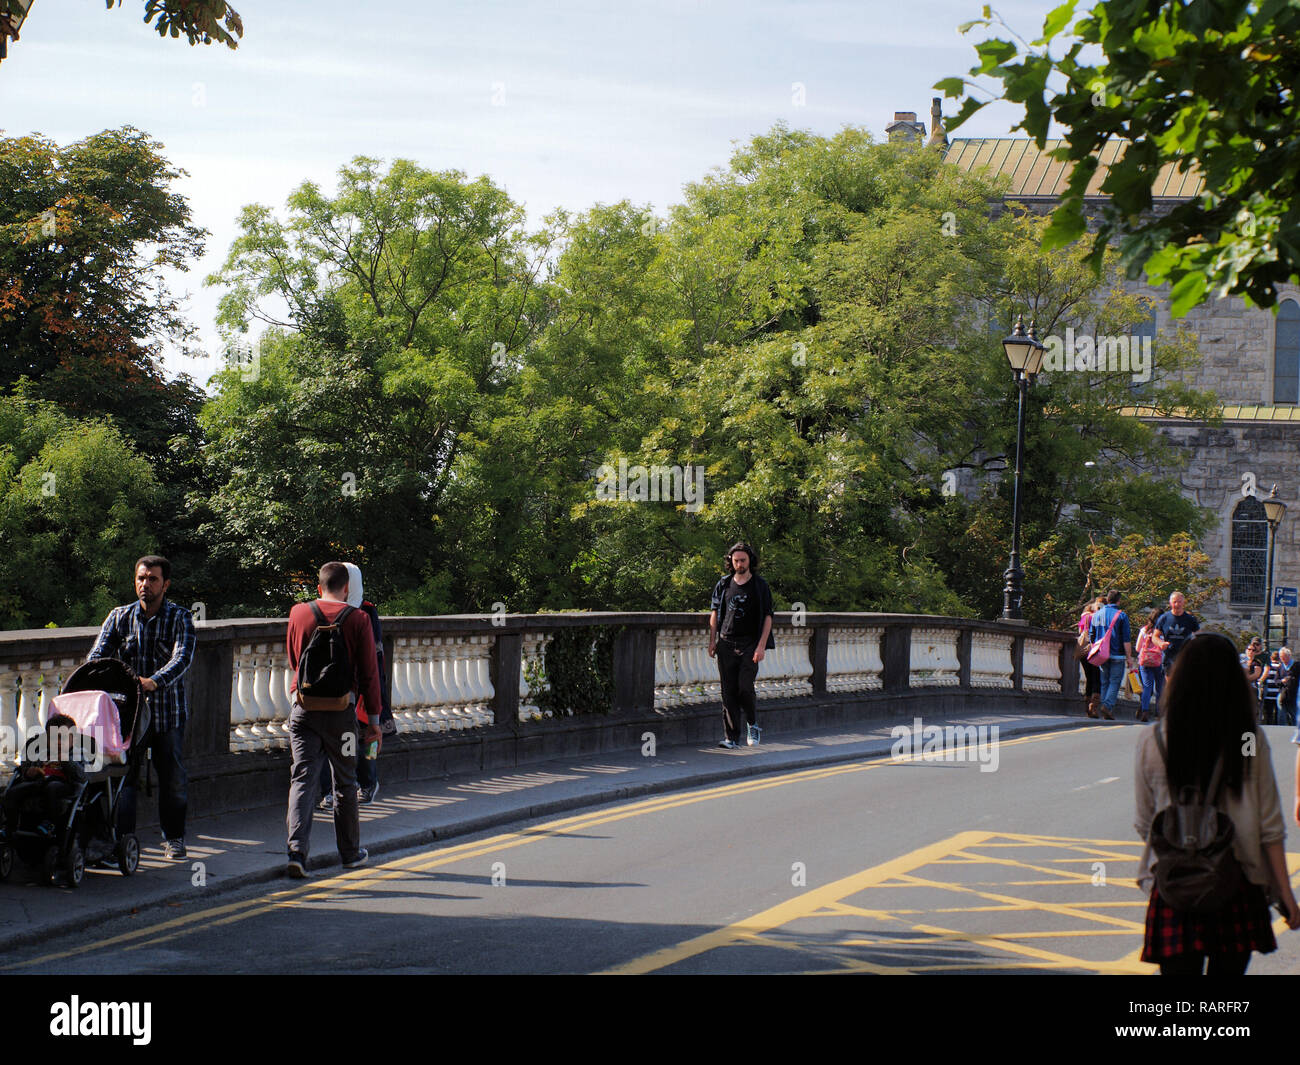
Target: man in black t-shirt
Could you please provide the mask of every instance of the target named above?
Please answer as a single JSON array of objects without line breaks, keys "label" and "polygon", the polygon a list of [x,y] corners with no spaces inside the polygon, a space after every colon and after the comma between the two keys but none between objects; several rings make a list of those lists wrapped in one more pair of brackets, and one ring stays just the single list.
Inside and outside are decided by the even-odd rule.
[{"label": "man in black t-shirt", "polygon": [[772,646],[771,632],[774,616],[772,596],[766,581],[757,575],[758,556],[749,545],[741,542],[730,548],[725,558],[726,575],[715,586],[711,599],[709,655],[718,659],[726,736],[720,746],[730,749],[740,746],[740,726],[742,712],[746,723],[746,743],[758,745],[760,730],[756,725],[755,678],[766,649]]},{"label": "man in black t-shirt", "polygon": [[1169,643],[1169,648],[1165,650],[1163,667],[1166,675],[1170,673],[1178,653],[1182,647],[1199,629],[1199,622],[1196,617],[1185,611],[1185,598],[1181,592],[1174,592],[1170,597],[1168,610],[1157,619],[1156,628]]}]

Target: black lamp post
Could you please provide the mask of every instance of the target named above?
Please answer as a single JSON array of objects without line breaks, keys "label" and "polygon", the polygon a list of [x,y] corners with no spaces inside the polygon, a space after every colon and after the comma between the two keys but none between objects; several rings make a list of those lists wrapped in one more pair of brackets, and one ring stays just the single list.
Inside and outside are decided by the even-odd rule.
[{"label": "black lamp post", "polygon": [[1038,342],[1032,321],[1030,331],[1026,336],[1022,315],[1018,316],[1013,333],[1003,341],[1004,349],[1018,386],[1017,438],[1013,506],[1013,537],[1009,566],[1005,573],[1003,620],[1022,621],[1023,577],[1019,559],[1020,533],[1020,511],[1025,433],[1025,409],[1029,382],[1041,369],[1045,348]]},{"label": "black lamp post", "polygon": [[1269,529],[1268,548],[1268,567],[1267,594],[1263,635],[1267,646],[1272,649],[1271,628],[1270,623],[1272,614],[1274,553],[1276,531],[1287,509],[1286,504],[1276,496],[1277,486],[1274,484],[1268,497],[1263,502]]}]

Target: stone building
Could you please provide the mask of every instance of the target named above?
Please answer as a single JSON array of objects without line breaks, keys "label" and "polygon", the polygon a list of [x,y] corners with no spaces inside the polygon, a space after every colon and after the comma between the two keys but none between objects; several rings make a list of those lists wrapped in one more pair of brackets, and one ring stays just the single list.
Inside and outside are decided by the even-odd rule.
[{"label": "stone building", "polygon": [[[1170,314],[1167,288],[1132,281],[1127,287],[1149,299],[1153,312],[1147,328],[1151,335],[1183,327],[1196,336],[1203,361],[1187,383],[1215,394],[1223,412],[1217,428],[1186,418],[1156,418],[1161,433],[1187,453],[1187,465],[1176,473],[1187,496],[1215,516],[1202,544],[1217,573],[1230,581],[1229,591],[1203,612],[1206,620],[1234,632],[1262,629],[1266,601],[1268,528],[1262,502],[1274,484],[1288,509],[1275,534],[1273,586],[1300,585],[1300,287],[1284,286],[1277,311],[1249,307],[1239,298],[1210,299],[1177,321]],[[1069,166],[1046,156],[1061,141],[1049,141],[1043,153],[1027,138],[947,138],[942,125],[939,100],[932,101],[928,144],[944,151],[946,160],[964,170],[1008,177],[1006,199],[1046,213],[1056,205],[1068,179]],[[1169,166],[1153,190],[1156,211],[1192,197],[1200,190],[1199,179]],[[911,112],[898,114],[888,128],[890,140],[923,140],[926,129]],[[1090,183],[1086,200],[1105,201],[1098,191],[1115,153],[1106,151]],[[1298,612],[1274,607],[1275,621],[1294,629]]]}]

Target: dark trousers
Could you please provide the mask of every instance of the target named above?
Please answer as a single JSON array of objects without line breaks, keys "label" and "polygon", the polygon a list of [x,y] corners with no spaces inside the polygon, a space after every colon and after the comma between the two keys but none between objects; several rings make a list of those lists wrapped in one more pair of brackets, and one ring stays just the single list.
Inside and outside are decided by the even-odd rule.
[{"label": "dark trousers", "polygon": [[1100,668],[1083,659],[1082,664],[1085,675],[1086,682],[1085,693],[1085,697],[1091,697],[1092,695],[1100,693]]},{"label": "dark trousers", "polygon": [[290,718],[290,734],[292,762],[287,820],[288,855],[305,861],[309,854],[313,810],[317,800],[319,775],[327,760],[333,774],[336,791],[334,822],[336,842],[341,860],[346,862],[356,858],[360,851],[359,810],[355,771],[355,749],[350,746],[359,742],[358,724],[352,710],[328,711],[306,711],[294,706]]},{"label": "dark trousers", "polygon": [[759,665],[752,660],[757,646],[756,641],[745,645],[736,644],[724,639],[719,639],[716,646],[717,659],[720,675],[724,720],[727,738],[734,742],[739,742],[742,722],[751,725],[756,723],[756,703],[755,682]]},{"label": "dark trousers", "polygon": [[[356,786],[363,789],[378,784],[377,758],[371,759],[364,757],[368,744],[358,738],[359,747],[356,759]],[[321,798],[333,790],[333,777],[328,765],[328,760],[322,751],[321,760],[321,777],[319,794]],[[358,730],[363,730],[364,726],[359,725]]]},{"label": "dark trousers", "polygon": [[[182,762],[184,727],[184,722],[178,728],[154,731],[149,746],[153,768],[157,777],[159,792],[159,819],[164,839],[179,840],[184,838],[187,807],[188,776]],[[132,774],[124,781],[118,805],[118,834],[134,833],[136,824],[138,793],[138,774]]]}]

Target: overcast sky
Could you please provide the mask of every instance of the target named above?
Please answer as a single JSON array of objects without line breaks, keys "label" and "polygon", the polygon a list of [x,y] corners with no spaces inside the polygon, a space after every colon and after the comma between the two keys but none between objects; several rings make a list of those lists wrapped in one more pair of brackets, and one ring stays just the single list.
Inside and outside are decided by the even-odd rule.
[{"label": "overcast sky", "polygon": [[[195,223],[209,230],[206,256],[175,287],[192,293],[188,310],[212,353],[219,345],[213,319],[218,292],[200,283],[226,256],[240,206],[257,201],[282,210],[287,193],[307,178],[332,191],[338,167],[357,154],[411,159],[428,168],[487,175],[525,205],[532,225],[558,205],[577,211],[626,198],[661,211],[680,199],[681,186],[726,163],[734,145],[781,122],[829,135],[848,125],[866,126],[879,139],[895,111],[913,110],[926,122],[936,80],[967,71],[974,63],[973,38],[958,35],[956,25],[979,16],[982,3],[964,0],[774,3],[728,0],[671,0],[643,5],[612,0],[341,3],[336,0],[236,0],[246,29],[238,50],[162,38],[142,21],[143,0],[109,11],[100,0],[35,0],[21,37],[0,67],[0,128],[7,137],[38,132],[64,144],[107,128],[133,125],[163,143],[167,159],[190,173],[177,187],[190,201]],[[959,132],[963,136],[1004,136],[1019,118],[1011,107],[988,107]],[[1019,2],[998,5],[1007,22],[1028,39],[1037,36],[1049,5]],[[167,367],[205,382],[217,364],[172,355]]]}]

